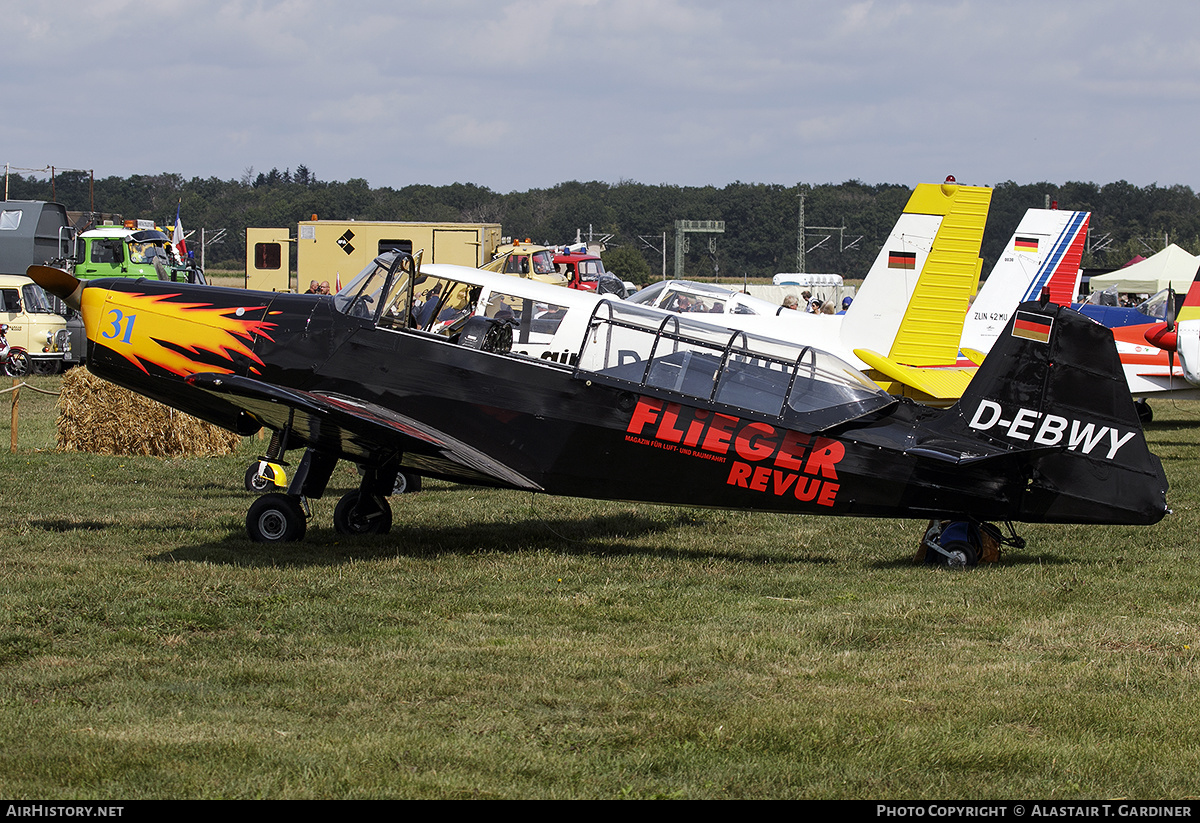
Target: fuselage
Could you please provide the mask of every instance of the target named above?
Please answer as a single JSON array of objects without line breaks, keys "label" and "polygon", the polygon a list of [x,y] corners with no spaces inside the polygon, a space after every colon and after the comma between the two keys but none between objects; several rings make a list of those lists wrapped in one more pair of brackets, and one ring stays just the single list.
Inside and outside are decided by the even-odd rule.
[{"label": "fuselage", "polygon": [[[1075,460],[1102,467],[1145,446],[1128,422],[1061,415],[995,394],[970,398],[946,413],[893,399],[836,358],[781,341],[756,341],[740,331],[717,335],[677,320],[665,333],[655,315],[623,315],[586,294],[594,311],[561,361],[525,353],[476,351],[441,333],[354,314],[354,303],[329,296],[268,293],[143,281],[98,281],[84,290],[82,304],[90,345],[90,370],[188,413],[237,431],[289,426],[296,444],[369,465],[394,459],[426,475],[575,496],[812,514],[1070,522],[1155,522],[1165,510],[1152,456],[1135,473],[1148,481],[1144,488],[1126,484],[1118,496],[1099,495],[1091,484],[1069,489],[1063,482]],[[223,393],[221,376],[241,378],[266,395],[273,389],[294,392],[296,404]],[[326,410],[308,414],[305,397]],[[434,271],[444,279],[454,274],[446,267]]]}]

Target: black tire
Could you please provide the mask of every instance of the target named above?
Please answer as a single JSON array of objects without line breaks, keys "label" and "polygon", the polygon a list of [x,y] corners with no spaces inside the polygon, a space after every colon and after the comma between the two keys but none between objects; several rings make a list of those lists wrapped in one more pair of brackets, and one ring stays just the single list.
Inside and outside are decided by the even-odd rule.
[{"label": "black tire", "polygon": [[392,517],[390,505],[384,497],[377,495],[368,495],[367,499],[360,504],[361,493],[357,490],[346,494],[339,500],[334,513],[334,527],[338,533],[347,535],[366,534],[386,534],[391,529]]},{"label": "black tire", "polygon": [[396,480],[391,493],[393,495],[397,495],[417,492],[421,490],[421,477],[422,476],[402,471],[397,473]]},{"label": "black tire", "polygon": [[15,377],[24,377],[29,375],[30,371],[30,362],[28,356],[25,351],[15,348],[11,348],[5,366],[5,373],[10,376]]},{"label": "black tire", "polygon": [[52,360],[43,360],[31,361],[29,367],[30,372],[35,375],[51,376],[57,374],[62,370],[63,362],[60,358]]},{"label": "black tire", "polygon": [[259,474],[259,463],[256,461],[249,466],[245,474],[244,483],[246,490],[251,492],[262,493],[270,489],[275,488],[275,484],[269,479]]},{"label": "black tire", "polygon": [[1143,427],[1152,422],[1153,418],[1153,410],[1144,398],[1136,401],[1135,406],[1140,422]]},{"label": "black tire", "polygon": [[256,542],[271,543],[298,541],[304,537],[307,524],[304,512],[296,498],[280,493],[271,493],[261,497],[252,504],[247,514],[247,531],[250,538]]}]

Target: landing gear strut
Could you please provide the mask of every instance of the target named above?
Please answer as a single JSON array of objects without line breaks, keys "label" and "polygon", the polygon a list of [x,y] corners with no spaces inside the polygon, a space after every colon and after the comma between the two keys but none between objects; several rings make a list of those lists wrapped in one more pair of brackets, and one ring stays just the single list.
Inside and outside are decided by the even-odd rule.
[{"label": "landing gear strut", "polygon": [[253,541],[269,543],[298,541],[304,536],[309,515],[308,498],[319,499],[322,495],[338,459],[309,448],[305,452],[289,484],[287,493],[273,492],[262,496],[251,505],[247,515],[247,533]]},{"label": "landing gear strut", "polygon": [[377,494],[365,494],[359,490],[345,494],[339,501],[334,511],[334,526],[339,533],[348,535],[359,534],[385,534],[391,529],[392,513],[387,499]]}]

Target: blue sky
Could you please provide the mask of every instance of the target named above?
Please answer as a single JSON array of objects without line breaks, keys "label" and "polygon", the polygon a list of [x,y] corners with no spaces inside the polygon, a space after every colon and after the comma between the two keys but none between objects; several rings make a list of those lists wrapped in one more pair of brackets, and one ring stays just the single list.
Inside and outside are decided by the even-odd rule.
[{"label": "blue sky", "polygon": [[167,172],[224,179],[304,164],[322,180],[366,179],[374,187],[464,182],[510,193],[572,180],[721,186],[734,181],[772,183],[920,183],[955,177],[970,184],[1085,181],[1200,186],[1196,141],[1200,95],[1200,5],[1193,2],[1025,2],[788,2],[676,0],[478,0],[213,2],[97,0],[56,4],[0,0],[6,46],[0,53],[0,161],[20,170],[48,167],[92,169],[97,177]]}]

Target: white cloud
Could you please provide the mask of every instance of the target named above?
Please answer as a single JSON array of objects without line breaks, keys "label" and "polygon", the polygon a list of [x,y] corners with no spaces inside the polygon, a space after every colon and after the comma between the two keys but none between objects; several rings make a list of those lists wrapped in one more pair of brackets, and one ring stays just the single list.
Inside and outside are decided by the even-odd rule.
[{"label": "white cloud", "polygon": [[65,15],[55,6],[0,0],[8,37],[0,58],[0,143],[15,166],[83,164],[102,176],[177,171],[185,176],[237,178],[245,168],[310,166],[325,179],[367,178],[374,186],[467,181],[505,191],[551,185],[570,179],[631,179],[687,185],[732,182],[917,182],[953,171],[964,182],[1092,180],[1200,184],[1200,166],[1191,145],[1200,79],[1200,8],[1180,0],[1142,5],[1134,12],[1117,0],[1064,4],[938,0],[850,3],[689,0],[418,0],[398,4],[376,0],[230,0],[210,5],[171,0],[95,0]]}]

